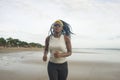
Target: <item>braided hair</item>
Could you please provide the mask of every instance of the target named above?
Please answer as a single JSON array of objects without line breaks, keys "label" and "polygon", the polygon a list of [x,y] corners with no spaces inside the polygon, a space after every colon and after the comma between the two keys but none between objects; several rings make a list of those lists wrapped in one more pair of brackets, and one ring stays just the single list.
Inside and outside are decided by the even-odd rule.
[{"label": "braided hair", "polygon": [[[72,36],[70,35],[74,33],[71,31],[71,26],[69,24],[62,20],[56,20],[62,22],[63,28],[62,32],[60,32],[64,35],[66,35],[70,37]],[[53,25],[54,25],[56,21],[52,24],[52,25],[49,32],[51,36],[52,35],[54,34],[53,29]]]}]

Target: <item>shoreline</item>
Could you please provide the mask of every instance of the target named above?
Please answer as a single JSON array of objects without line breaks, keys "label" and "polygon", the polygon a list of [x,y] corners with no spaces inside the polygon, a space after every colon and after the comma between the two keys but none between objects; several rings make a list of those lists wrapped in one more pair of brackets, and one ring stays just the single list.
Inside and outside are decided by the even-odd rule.
[{"label": "shoreline", "polygon": [[0,54],[3,53],[12,53],[25,51],[41,51],[45,48],[26,48],[20,47],[22,48],[18,48],[14,47],[16,48],[0,48]]}]

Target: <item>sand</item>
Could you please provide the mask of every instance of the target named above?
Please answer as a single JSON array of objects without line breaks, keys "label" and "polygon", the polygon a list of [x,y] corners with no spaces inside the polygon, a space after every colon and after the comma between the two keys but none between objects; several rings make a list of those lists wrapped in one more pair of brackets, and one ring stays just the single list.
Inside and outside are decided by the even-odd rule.
[{"label": "sand", "polygon": [[[11,53],[12,54],[7,54],[0,56],[0,80],[48,80],[47,69],[47,62],[43,62],[42,59],[42,53],[44,52],[35,52],[27,51],[29,52],[16,53],[16,55]],[[101,60],[97,61],[87,60],[77,60],[71,58],[69,59],[68,57],[69,72],[68,79],[66,80],[120,80],[120,63],[118,62],[103,61]],[[87,55],[86,53],[85,55]]]},{"label": "sand", "polygon": [[69,74],[70,72],[68,79],[69,80],[119,80],[120,78],[120,68],[119,70],[120,66],[120,63],[112,63],[98,62],[83,62],[85,61],[81,62],[76,62],[72,61],[71,63],[70,61],[70,64],[69,68],[70,66],[69,70],[70,68]]},{"label": "sand", "polygon": [[11,48],[4,48],[0,47],[0,53],[12,53],[16,52],[29,51],[40,51],[44,49],[42,48],[22,48],[24,47],[19,48],[15,47]]}]

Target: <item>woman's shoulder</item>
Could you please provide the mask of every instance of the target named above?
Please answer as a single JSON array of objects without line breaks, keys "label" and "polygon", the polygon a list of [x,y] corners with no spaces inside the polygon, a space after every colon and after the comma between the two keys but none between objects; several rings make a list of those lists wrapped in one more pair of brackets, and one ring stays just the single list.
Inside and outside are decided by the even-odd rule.
[{"label": "woman's shoulder", "polygon": [[47,42],[48,41],[50,37],[50,35],[46,37]]},{"label": "woman's shoulder", "polygon": [[65,41],[70,40],[70,37],[68,35],[64,35],[64,37]]},{"label": "woman's shoulder", "polygon": [[49,40],[52,36],[53,35],[49,35],[46,37],[46,40],[50,41]]},{"label": "woman's shoulder", "polygon": [[69,38],[70,40],[70,37],[68,35],[64,35],[65,38]]}]

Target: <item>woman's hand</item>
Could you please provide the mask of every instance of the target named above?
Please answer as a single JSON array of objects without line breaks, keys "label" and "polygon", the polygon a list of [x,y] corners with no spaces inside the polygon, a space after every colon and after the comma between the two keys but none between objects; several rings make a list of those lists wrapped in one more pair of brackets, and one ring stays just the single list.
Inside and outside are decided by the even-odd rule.
[{"label": "woman's hand", "polygon": [[44,55],[43,57],[43,61],[47,61],[47,55]]},{"label": "woman's hand", "polygon": [[55,59],[56,58],[58,58],[62,57],[62,54],[58,52],[60,51],[56,51],[54,54]]}]

